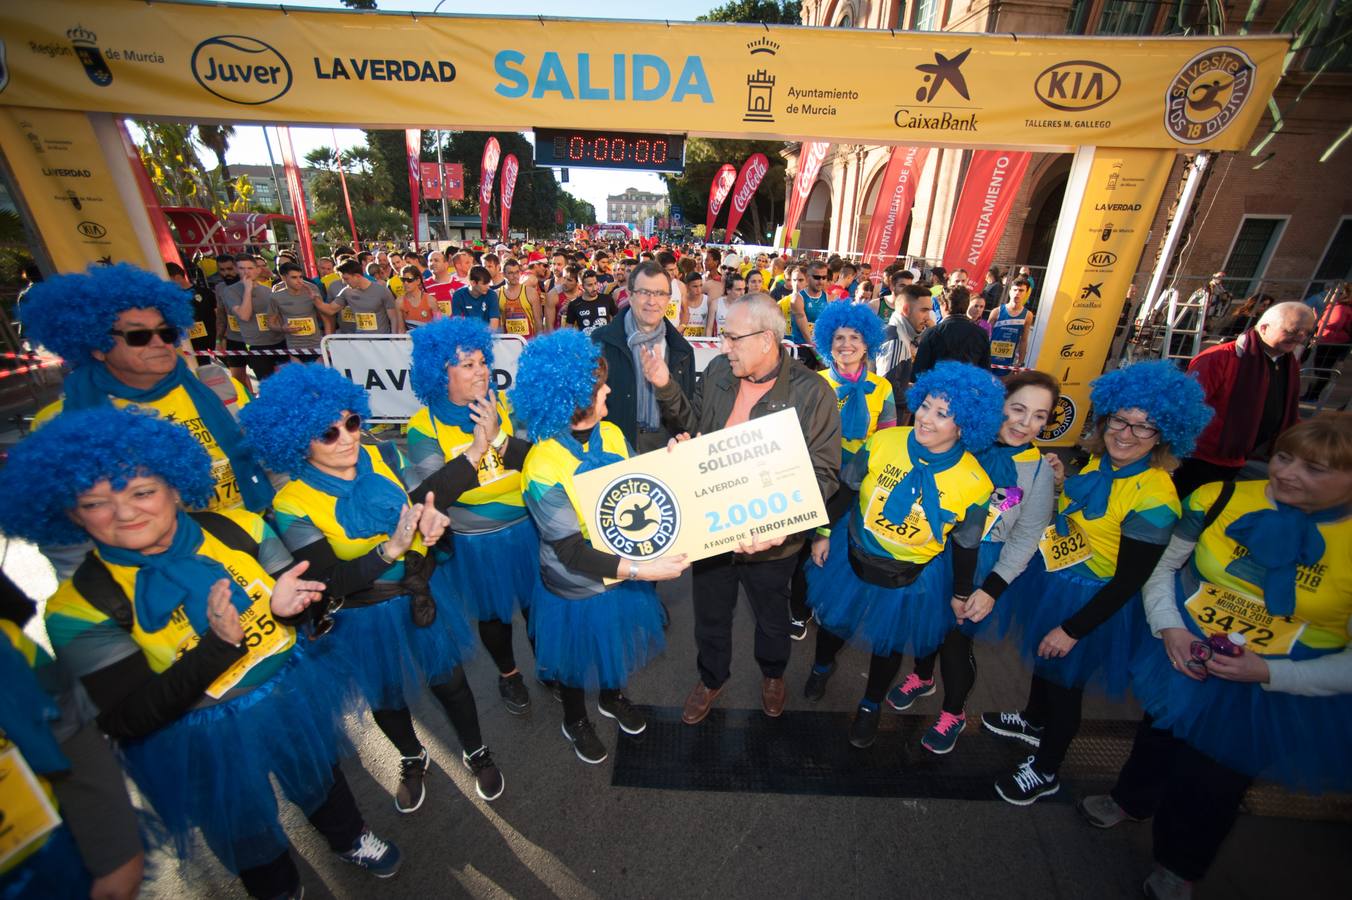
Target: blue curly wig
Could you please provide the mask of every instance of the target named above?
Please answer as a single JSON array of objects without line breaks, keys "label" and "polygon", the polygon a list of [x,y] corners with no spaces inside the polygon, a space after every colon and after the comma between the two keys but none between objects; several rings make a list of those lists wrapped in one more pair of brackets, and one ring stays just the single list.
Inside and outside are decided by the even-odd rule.
[{"label": "blue curly wig", "polygon": [[917,410],[929,395],[947,400],[949,410],[961,432],[959,442],[967,451],[975,454],[985,449],[995,442],[1004,419],[1005,392],[1000,382],[987,371],[967,363],[948,360],[939,362],[931,369],[920,375],[906,394],[906,400],[911,410]]},{"label": "blue curly wig", "polygon": [[1161,442],[1168,444],[1171,452],[1179,457],[1188,456],[1193,451],[1197,437],[1213,417],[1214,411],[1205,401],[1204,391],[1198,380],[1166,359],[1139,362],[1107,373],[1092,381],[1090,398],[1094,417],[1099,418],[1127,409],[1135,408],[1144,411],[1159,429]]},{"label": "blue curly wig", "polygon": [[448,388],[447,366],[459,364],[459,351],[469,354],[476,350],[481,351],[490,370],[494,363],[492,334],[481,320],[457,316],[443,318],[413,330],[411,334],[413,348],[412,357],[411,386],[418,398],[426,405],[438,399],[446,399]]},{"label": "blue curly wig", "polygon": [[885,338],[883,327],[877,315],[866,305],[843,301],[836,301],[828,304],[819,316],[814,326],[814,336],[816,347],[825,360],[830,360],[832,340],[836,331],[842,327],[851,328],[860,333],[866,346],[866,352],[871,355],[883,342]]},{"label": "blue curly wig", "polygon": [[515,384],[509,395],[516,416],[524,422],[532,440],[542,440],[555,436],[569,427],[573,413],[578,409],[591,406],[595,384],[595,373],[600,353],[596,344],[585,334],[571,329],[551,333],[535,339],[527,347],[520,358]]},{"label": "blue curly wig", "polygon": [[91,265],[85,273],[60,275],[33,285],[25,296],[20,308],[21,320],[31,341],[48,349],[75,367],[87,362],[92,351],[106,351],[112,348],[115,338],[109,333],[121,312],[135,308],[152,308],[159,311],[166,322],[184,332],[193,324],[192,294],[148,271],[126,263],[110,266]]},{"label": "blue curly wig", "polygon": [[66,513],[75,508],[78,496],[105,479],[117,490],[124,488],[128,480],[139,475],[156,475],[178,491],[187,507],[203,508],[211,501],[215,487],[208,453],[186,428],[133,408],[101,408],[61,413],[14,447],[0,474],[0,532],[37,543],[78,544],[89,537]]},{"label": "blue curly wig", "polygon": [[366,418],[371,414],[366,392],[335,370],[316,364],[293,363],[280,367],[275,374],[259,383],[259,396],[240,411],[239,419],[249,445],[253,448],[260,463],[270,470],[295,476],[307,462],[310,442],[320,437],[346,410]]}]

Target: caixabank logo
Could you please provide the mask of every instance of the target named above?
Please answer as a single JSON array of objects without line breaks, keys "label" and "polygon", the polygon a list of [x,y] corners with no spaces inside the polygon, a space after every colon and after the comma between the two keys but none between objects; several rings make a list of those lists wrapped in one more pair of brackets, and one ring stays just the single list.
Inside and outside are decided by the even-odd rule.
[{"label": "caixabank logo", "polygon": [[597,502],[596,513],[603,541],[619,554],[636,560],[650,560],[662,555],[671,545],[680,531],[680,511],[671,489],[658,479],[647,475],[634,474],[619,477],[606,486]]},{"label": "caixabank logo", "polygon": [[1230,47],[1217,47],[1199,53],[1184,66],[1172,80],[1166,91],[1165,128],[1169,135],[1181,143],[1198,144],[1211,140],[1227,128],[1243,109],[1253,91],[1256,66],[1243,51]]},{"label": "caixabank logo", "polygon": [[242,35],[220,35],[203,40],[194,50],[191,59],[192,74],[201,87],[217,97],[240,105],[261,105],[274,101],[288,92],[292,85],[293,72],[286,58],[272,46],[256,38]]}]

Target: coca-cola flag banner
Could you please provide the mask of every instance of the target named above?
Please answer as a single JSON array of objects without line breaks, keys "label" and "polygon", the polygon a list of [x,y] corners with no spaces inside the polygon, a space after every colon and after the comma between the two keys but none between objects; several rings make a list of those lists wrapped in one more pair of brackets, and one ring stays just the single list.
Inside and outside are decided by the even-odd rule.
[{"label": "coca-cola flag banner", "polygon": [[492,188],[500,157],[500,146],[496,137],[490,137],[485,145],[482,158],[481,167],[479,196],[481,220],[481,238],[488,239],[487,223],[491,207]]},{"label": "coca-cola flag banner", "polygon": [[308,277],[314,277],[318,274],[312,236],[310,231],[302,178],[293,145],[289,127],[279,126],[277,130],[287,187],[291,200],[293,217],[299,241],[301,261]]},{"label": "coca-cola flag banner", "polygon": [[421,162],[420,167],[421,196],[425,200],[441,200],[443,195],[441,168],[437,163]]},{"label": "coca-cola flag banner", "polygon": [[420,167],[421,145],[421,131],[417,129],[405,129],[406,141],[407,165],[412,212],[412,228],[414,243],[420,241],[419,229],[420,225],[420,187],[421,171]]},{"label": "coca-cola flag banner", "polygon": [[514,194],[514,190],[519,169],[519,162],[515,154],[508,154],[503,160],[500,189],[501,207],[501,236],[505,239],[509,233],[509,223]]},{"label": "coca-cola flag banner", "polygon": [[464,200],[464,167],[462,163],[444,163],[441,167],[441,183],[444,196],[446,200]]},{"label": "coca-cola flag banner", "polygon": [[896,258],[914,203],[917,185],[930,148],[896,146],[892,149],[890,158],[882,179],[864,248],[863,261],[872,265],[875,271],[881,270]]},{"label": "coca-cola flag banner", "polygon": [[974,152],[953,217],[943,257],[943,266],[950,272],[960,268],[967,270],[972,281],[978,284],[993,262],[997,246],[1012,209],[1014,200],[1031,158],[1031,153],[999,150],[979,150]]},{"label": "coca-cola flag banner", "polygon": [[800,147],[799,166],[792,195],[789,199],[783,233],[783,247],[789,247],[792,243],[792,234],[806,206],[808,198],[827,155],[830,146],[829,142],[803,142]]},{"label": "coca-cola flag banner", "polygon": [[728,215],[727,232],[728,240],[736,232],[737,226],[748,207],[751,200],[768,170],[769,166],[767,157],[762,153],[756,153],[747,159],[741,169],[731,195],[731,207]]},{"label": "coca-cola flag banner", "polygon": [[732,188],[737,176],[737,170],[730,164],[724,164],[717,172],[712,180],[706,216],[706,241],[711,235],[714,223],[722,207],[724,201]]}]

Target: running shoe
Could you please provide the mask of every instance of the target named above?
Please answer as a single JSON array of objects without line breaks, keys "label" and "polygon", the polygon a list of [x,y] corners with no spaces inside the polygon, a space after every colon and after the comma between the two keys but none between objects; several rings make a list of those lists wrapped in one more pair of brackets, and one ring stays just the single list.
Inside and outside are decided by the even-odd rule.
[{"label": "running shoe", "polygon": [[643,714],[633,707],[629,700],[621,694],[617,694],[614,698],[609,700],[602,698],[598,703],[598,710],[605,717],[616,720],[621,730],[630,735],[637,735],[643,733],[646,728],[647,723]]},{"label": "running shoe", "polygon": [[823,699],[828,681],[836,669],[836,662],[831,662],[825,671],[819,671],[818,666],[813,666],[806,681],[803,692],[805,699],[816,701]]},{"label": "running shoe", "polygon": [[392,843],[379,838],[367,827],[361,833],[357,840],[349,851],[338,854],[339,858],[346,862],[366,869],[380,879],[394,877],[400,867],[401,855],[397,847]]},{"label": "running shoe", "polygon": [[912,671],[901,683],[890,690],[886,699],[888,706],[896,712],[902,712],[910,708],[917,699],[934,694],[936,690],[934,678],[922,679]]},{"label": "running shoe", "polygon": [[1077,805],[1077,809],[1088,823],[1097,828],[1106,829],[1111,828],[1123,822],[1139,822],[1143,820],[1131,816],[1115,802],[1109,794],[1085,796]]},{"label": "running shoe", "polygon": [[1148,900],[1189,900],[1192,896],[1192,883],[1182,878],[1167,868],[1156,864],[1152,871],[1143,884],[1143,893]]},{"label": "running shoe", "polygon": [[395,807],[400,814],[409,814],[419,809],[425,799],[425,775],[429,766],[428,755],[424,747],[417,756],[400,758],[400,778],[395,797]]},{"label": "running shoe", "polygon": [[801,641],[805,639],[808,631],[808,625],[812,617],[810,614],[804,619],[791,618],[790,623],[790,636],[793,641]]},{"label": "running shoe", "polygon": [[558,702],[562,703],[562,689],[560,683],[556,680],[537,679],[540,685],[550,692],[553,698]]},{"label": "running shoe", "polygon": [[488,748],[485,744],[472,754],[466,752],[461,754],[463,763],[473,773],[476,783],[476,792],[479,797],[487,801],[492,801],[501,795],[505,787],[505,780],[495,763]]},{"label": "running shoe", "polygon": [[1043,727],[1030,725],[1019,710],[1013,712],[983,713],[981,717],[982,725],[989,731],[997,735],[1021,741],[1035,747],[1039,747],[1043,731]]},{"label": "running shoe", "polygon": [[966,723],[965,713],[956,715],[942,710],[937,721],[924,735],[921,742],[924,748],[936,754],[947,754],[955,747],[959,734],[965,729]]},{"label": "running shoe", "polygon": [[516,716],[522,716],[530,710],[531,698],[522,675],[519,671],[507,676],[500,676],[498,680],[498,688],[500,696],[509,714]]},{"label": "running shoe", "polygon": [[589,719],[584,718],[572,724],[564,723],[562,729],[564,736],[570,740],[579,759],[586,763],[595,765],[604,762],[608,755],[607,749],[596,734],[593,726]]},{"label": "running shoe", "polygon": [[856,709],[856,715],[849,732],[849,740],[852,746],[859,749],[865,749],[869,747],[875,742],[880,718],[880,709],[876,706],[861,705]]},{"label": "running shoe", "polygon": [[1000,797],[1013,805],[1024,806],[1030,805],[1042,797],[1054,794],[1059,790],[1059,777],[1054,774],[1048,775],[1037,771],[1033,765],[1034,757],[1030,756],[1014,772],[996,780],[995,788]]}]

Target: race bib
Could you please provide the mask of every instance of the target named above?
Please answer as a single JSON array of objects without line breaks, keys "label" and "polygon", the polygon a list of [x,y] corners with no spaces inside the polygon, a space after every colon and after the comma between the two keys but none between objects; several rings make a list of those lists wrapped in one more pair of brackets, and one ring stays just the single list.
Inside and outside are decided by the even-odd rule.
[{"label": "race bib", "polygon": [[[491,446],[481,459],[477,471],[478,485],[484,486],[506,477],[512,473],[506,467],[499,452]],[[452,458],[459,456],[465,452],[471,446],[470,442],[452,449]]]},{"label": "race bib", "polygon": [[227,319],[228,329],[235,332],[239,332],[239,321],[236,316],[227,314]]},{"label": "race bib", "polygon": [[1008,341],[992,341],[990,349],[992,357],[1009,358],[1013,358],[1015,351],[1015,346],[1014,342]]},{"label": "race bib", "polygon": [[249,608],[239,615],[244,632],[244,646],[247,654],[235,662],[206,689],[207,695],[218,700],[239,683],[250,670],[268,658],[289,648],[294,640],[292,632],[279,624],[273,619],[270,608],[271,591],[260,582],[256,581],[246,587],[247,592],[253,600]]},{"label": "race bib", "polygon": [[509,318],[505,321],[506,333],[511,334],[525,336],[529,334],[529,328],[528,321],[524,318]]},{"label": "race bib", "polygon": [[1186,601],[1185,608],[1200,630],[1207,635],[1237,633],[1244,634],[1247,640],[1246,647],[1263,656],[1289,655],[1305,628],[1305,624],[1289,617],[1273,616],[1262,601],[1218,585],[1203,581],[1195,594]]},{"label": "race bib", "polygon": [[448,317],[452,316],[452,303],[448,300],[438,300],[436,305],[443,316]]},{"label": "race bib", "polygon": [[214,497],[208,508],[215,510],[238,507],[242,501],[236,476],[228,458],[217,458],[212,460],[212,475],[215,486]]},{"label": "race bib", "polygon": [[683,330],[683,334],[687,337],[701,337],[705,336],[705,328],[701,325],[686,325]]},{"label": "race bib", "polygon": [[378,316],[374,313],[356,313],[356,322],[358,330],[375,332],[378,328]]},{"label": "race bib", "polygon": [[679,320],[680,302],[674,299],[668,304],[664,316],[674,324],[678,324]]},{"label": "race bib", "polygon": [[872,495],[865,511],[865,526],[880,542],[911,547],[923,546],[933,541],[933,534],[920,505],[916,503],[901,523],[894,523],[885,516],[883,511],[889,493],[878,488]]},{"label": "race bib", "polygon": [[207,335],[207,330],[205,324],[199,321],[195,321],[188,332],[188,337],[191,339],[205,338]]},{"label": "race bib", "polygon": [[316,333],[315,318],[306,316],[308,317],[287,318],[287,327],[295,329],[291,334],[294,336],[312,336]]},{"label": "race bib", "polygon": [[0,873],[62,822],[60,817],[45,790],[15,745],[0,737]]},{"label": "race bib", "polygon": [[344,307],[341,312],[341,318],[343,322],[350,323],[355,323],[356,319],[353,310],[349,307]]},{"label": "race bib", "polygon": [[262,331],[270,330],[269,323],[269,318],[267,314],[263,313],[258,313],[256,316],[256,323],[258,328]]},{"label": "race bib", "polygon": [[1050,572],[1060,571],[1086,561],[1092,557],[1093,553],[1086,534],[1073,519],[1067,519],[1068,527],[1068,534],[1064,536],[1058,534],[1054,525],[1048,526],[1039,543],[1046,570]]}]

